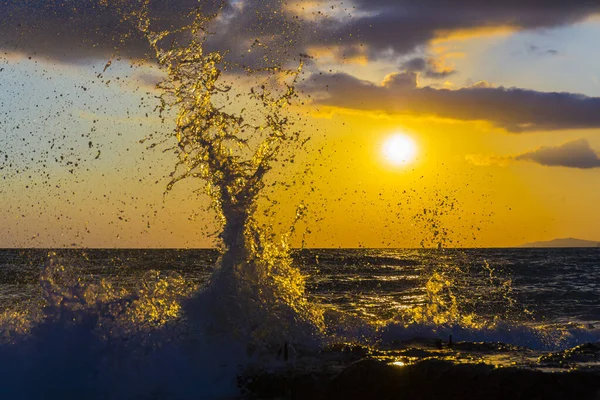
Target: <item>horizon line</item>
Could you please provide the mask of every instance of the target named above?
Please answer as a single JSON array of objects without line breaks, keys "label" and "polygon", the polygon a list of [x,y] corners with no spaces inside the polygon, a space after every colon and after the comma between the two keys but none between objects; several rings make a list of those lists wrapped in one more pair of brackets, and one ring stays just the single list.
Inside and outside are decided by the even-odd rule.
[{"label": "horizon line", "polygon": [[[441,248],[433,247],[340,247],[290,247],[291,251],[298,250],[467,250],[506,249],[568,249],[597,248],[593,246],[551,246],[547,247],[541,246],[529,246],[531,243],[514,246],[493,246],[471,247],[445,247]],[[185,250],[202,250],[219,251],[219,247],[74,247],[76,246],[69,247],[65,246],[59,247],[0,247],[0,251],[5,250],[100,250],[176,250],[180,251]],[[596,242],[598,247],[600,247],[600,242]]]}]

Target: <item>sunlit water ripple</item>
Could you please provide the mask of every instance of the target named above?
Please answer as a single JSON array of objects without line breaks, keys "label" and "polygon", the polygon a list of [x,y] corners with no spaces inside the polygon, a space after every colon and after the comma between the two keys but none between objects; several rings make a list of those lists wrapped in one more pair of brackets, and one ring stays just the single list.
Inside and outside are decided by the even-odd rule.
[{"label": "sunlit water ripple", "polygon": [[[397,310],[425,302],[425,284],[432,271],[442,265],[472,266],[474,271],[481,269],[486,260],[495,270],[495,274],[512,278],[512,289],[517,301],[532,313],[532,317],[522,323],[556,324],[575,323],[595,326],[600,320],[600,249],[484,249],[446,250],[442,253],[436,250],[319,249],[295,251],[294,261],[306,275],[309,295],[323,305],[355,314],[383,320],[392,318]],[[174,271],[180,274],[192,285],[202,286],[206,284],[218,258],[218,252],[210,250],[58,250],[73,262],[90,282],[103,277],[116,284],[133,287],[139,283],[143,275],[149,270]],[[2,308],[39,300],[39,274],[46,261],[47,250],[1,250],[0,255],[0,304]],[[463,289],[474,292],[486,286],[474,272]]]}]

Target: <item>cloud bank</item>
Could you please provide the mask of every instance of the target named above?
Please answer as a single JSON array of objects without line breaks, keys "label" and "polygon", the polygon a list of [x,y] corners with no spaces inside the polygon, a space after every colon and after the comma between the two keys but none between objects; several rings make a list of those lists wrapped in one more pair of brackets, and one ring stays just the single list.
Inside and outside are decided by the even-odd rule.
[{"label": "cloud bank", "polygon": [[453,90],[418,86],[418,75],[415,71],[389,74],[379,85],[342,73],[334,74],[313,74],[303,86],[307,91],[317,95],[316,104],[358,110],[383,112],[391,114],[427,115],[466,121],[488,121],[513,133],[533,131],[600,128],[600,98],[568,93],[540,92],[531,90],[480,85]]},{"label": "cloud bank", "polygon": [[448,32],[478,28],[511,27],[515,29],[529,29],[554,27],[577,22],[600,12],[600,3],[583,0],[485,0],[458,0],[454,1],[440,0],[356,0],[352,1],[363,17],[354,18],[344,25],[330,26],[324,29],[330,31],[331,41],[344,38],[342,43],[349,48],[360,43],[368,48],[373,58],[381,54],[402,54],[409,53],[417,47]]},{"label": "cloud bank", "polygon": [[[433,39],[451,31],[510,26],[516,29],[529,29],[553,27],[577,22],[600,12],[600,2],[581,0],[458,0],[450,2],[446,0],[361,0],[345,1],[317,0],[299,3],[280,0],[152,0],[151,5],[155,15],[159,17],[159,24],[166,26],[179,20],[191,10],[198,8],[206,13],[213,13],[224,3],[216,28],[215,45],[236,50],[245,41],[259,38],[295,55],[313,46],[330,46],[343,49],[342,53],[351,56],[360,50],[375,58],[406,54]],[[71,59],[108,56],[117,48],[123,55],[135,57],[145,53],[145,43],[122,23],[115,9],[126,4],[135,5],[138,1],[112,0],[0,0],[0,48],[38,53],[52,58]]]},{"label": "cloud bank", "polygon": [[[229,50],[229,56],[244,65],[277,64],[316,48],[331,48],[338,57],[367,56],[370,60],[387,57],[395,62],[432,39],[457,30],[510,26],[516,29],[534,29],[570,24],[600,13],[600,2],[583,0],[455,0],[353,0],[347,1],[315,0],[308,2],[274,0],[150,0],[154,30],[180,25],[192,10],[198,9],[205,14],[219,13],[210,30],[215,32],[208,43],[209,49]],[[405,72],[389,75],[381,85],[365,82],[348,75],[315,75],[306,86],[307,90],[317,92],[328,86],[328,91],[318,100],[320,104],[362,110],[431,115],[462,120],[486,120],[511,132],[595,128],[600,127],[600,99],[567,93],[547,93],[511,88],[478,86],[453,90],[419,87],[416,82],[419,75],[434,78],[444,78],[454,72],[434,59],[417,57],[404,62],[399,67]],[[74,62],[89,58],[105,59],[116,54],[132,58],[144,57],[149,51],[146,41],[140,37],[131,24],[122,22],[122,11],[130,12],[141,0],[0,0],[0,51],[33,53],[56,60]]]}]

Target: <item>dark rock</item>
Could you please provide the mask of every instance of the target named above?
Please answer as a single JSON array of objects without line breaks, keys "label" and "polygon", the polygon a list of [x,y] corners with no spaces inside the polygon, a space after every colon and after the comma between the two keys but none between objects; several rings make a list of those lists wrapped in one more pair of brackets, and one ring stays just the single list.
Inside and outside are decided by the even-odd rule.
[{"label": "dark rock", "polygon": [[388,400],[402,399],[419,400],[457,399],[464,400],[561,400],[565,399],[588,400],[600,400],[600,377],[597,373],[587,372],[569,372],[551,373],[513,368],[497,368],[482,364],[459,364],[438,360],[426,360],[413,365],[401,367],[372,359],[365,359],[352,364],[336,375],[330,370],[305,372],[293,370],[278,374],[263,373],[246,380],[244,387],[249,399],[363,400],[367,399]]},{"label": "dark rock", "polygon": [[389,364],[375,360],[362,360],[351,365],[334,378],[329,385],[326,398],[339,399],[394,399],[398,388],[398,368]]},{"label": "dark rock", "polygon": [[429,357],[434,356],[436,353],[422,349],[416,348],[408,348],[410,349],[403,350],[398,352],[397,354],[401,356],[415,358],[421,359]]},{"label": "dark rock", "polygon": [[293,371],[278,373],[263,373],[249,377],[243,377],[238,380],[238,384],[247,399],[279,399],[294,400],[309,399],[318,400],[324,391],[323,389],[332,378],[333,373],[324,371],[298,373]]},{"label": "dark rock", "polygon": [[437,338],[421,338],[418,337],[407,340],[399,341],[396,340],[392,341],[390,347],[394,349],[420,348],[430,348],[439,349],[443,348],[443,343],[441,339]]},{"label": "dark rock", "polygon": [[600,361],[600,343],[587,343],[576,347],[562,351],[544,355],[539,358],[539,362],[545,363],[558,364],[574,362],[595,362]]},{"label": "dark rock", "polygon": [[499,342],[455,342],[452,347],[457,350],[473,352],[493,353],[506,352],[526,352],[530,351],[527,348]]},{"label": "dark rock", "polygon": [[363,358],[369,355],[373,351],[369,347],[358,345],[360,344],[346,343],[338,343],[327,347],[322,351],[325,353],[340,353],[351,354],[358,357]]},{"label": "dark rock", "polygon": [[350,366],[331,381],[326,398],[351,400],[368,399],[459,399],[463,400],[536,399],[599,399],[600,377],[594,374],[578,372],[566,373],[550,373],[512,368],[496,368],[481,364],[458,364],[437,360],[427,360],[411,366],[398,367],[372,360],[364,360]]}]

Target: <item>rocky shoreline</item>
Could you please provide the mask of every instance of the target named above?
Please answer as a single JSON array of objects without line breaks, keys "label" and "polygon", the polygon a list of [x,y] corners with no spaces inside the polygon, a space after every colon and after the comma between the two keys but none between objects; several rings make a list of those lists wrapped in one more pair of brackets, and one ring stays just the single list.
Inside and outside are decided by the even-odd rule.
[{"label": "rocky shoreline", "polygon": [[374,359],[364,359],[351,364],[340,373],[334,374],[329,371],[318,371],[296,374],[288,372],[283,374],[271,373],[254,376],[244,382],[245,399],[266,399],[354,400],[375,399],[386,400],[399,399],[458,399],[465,400],[528,399],[557,399],[591,400],[600,399],[600,375],[596,372],[546,372],[513,368],[498,368],[482,364],[454,364],[448,361],[426,360],[413,365],[401,367]]},{"label": "rocky shoreline", "polygon": [[[340,352],[343,356],[337,363],[331,362],[331,354],[323,354],[323,366],[315,368],[288,367],[273,371],[255,371],[244,376],[239,382],[244,394],[244,399],[261,399],[352,400],[375,399],[387,400],[402,399],[424,399],[497,400],[503,399],[518,400],[547,399],[600,400],[600,372],[599,368],[573,369],[564,363],[557,369],[555,363],[562,355],[563,361],[572,356],[574,349],[560,353],[552,353],[547,357],[554,362],[548,370],[508,366],[496,366],[479,362],[469,363],[426,357],[409,364],[380,357],[380,354],[370,354],[362,347],[352,347]],[[595,360],[598,356],[600,346],[591,344],[577,353],[592,355]],[[426,350],[412,348],[404,350],[412,355]],[[548,361],[540,358],[541,363]]]}]

